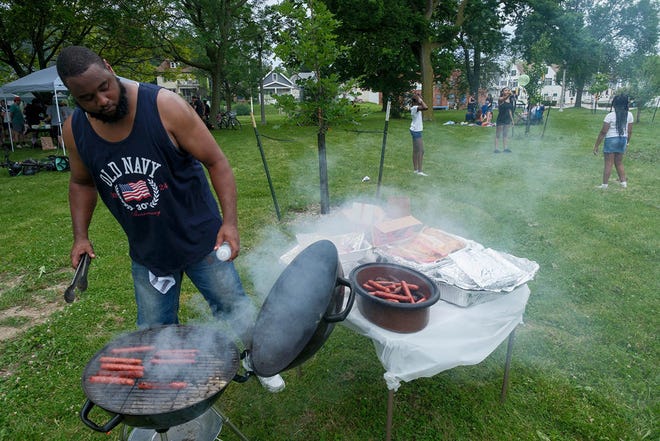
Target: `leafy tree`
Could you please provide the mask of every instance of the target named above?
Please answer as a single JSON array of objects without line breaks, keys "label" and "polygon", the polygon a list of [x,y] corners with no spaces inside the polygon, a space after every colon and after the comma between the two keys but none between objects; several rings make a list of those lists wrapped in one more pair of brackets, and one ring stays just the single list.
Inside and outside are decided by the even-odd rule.
[{"label": "leafy tree", "polygon": [[587,2],[580,0],[566,0],[559,2],[548,0],[526,0],[526,5],[517,15],[514,45],[520,53],[527,54],[540,34],[544,33],[551,42],[547,54],[547,62],[561,65],[576,90],[576,107],[581,106],[582,93],[597,72],[610,73],[616,70],[626,58],[634,54],[638,56],[654,53],[658,38],[658,3],[650,0],[641,0],[633,2]]},{"label": "leafy tree", "polygon": [[592,93],[594,103],[593,108],[594,114],[597,109],[598,100],[600,99],[600,95],[609,87],[609,75],[604,73],[598,73],[594,75],[594,76],[590,86],[588,90],[591,95]]},{"label": "leafy tree", "polygon": [[74,44],[83,44],[98,52],[125,75],[129,73],[136,79],[145,78],[149,71],[149,78],[153,78],[153,68],[146,69],[147,61],[151,60],[158,43],[149,32],[144,32],[150,22],[157,21],[162,17],[160,5],[150,0],[116,1],[110,9],[105,1],[98,0],[83,0],[64,2],[45,0],[30,2],[15,0],[0,2],[0,63],[8,66],[16,77],[20,77],[53,64],[62,47]]},{"label": "leafy tree", "polygon": [[312,72],[311,76],[299,83],[302,87],[302,96],[298,114],[303,122],[311,120],[318,127],[317,142],[319,161],[321,204],[321,214],[329,213],[329,197],[325,135],[331,123],[344,117],[350,104],[346,99],[338,98],[341,90],[338,76],[331,70],[342,49],[337,42],[336,31],[340,24],[320,0],[285,0],[277,9],[282,18],[283,26],[277,37],[278,43],[274,51],[287,67],[297,72]]},{"label": "leafy tree", "polygon": [[457,39],[461,54],[461,59],[471,95],[477,96],[480,88],[484,83],[488,69],[492,72],[495,64],[491,61],[502,52],[505,38],[503,30],[506,19],[506,10],[500,6],[500,1],[494,0],[469,0],[465,3],[464,12],[464,19],[461,24]]},{"label": "leafy tree", "polygon": [[252,56],[254,47],[248,44],[254,36],[254,25],[251,20],[252,10],[247,0],[173,0],[169,2],[167,25],[155,30],[168,46],[168,52],[172,54],[174,59],[198,69],[210,78],[211,96],[211,114],[215,115],[220,109],[221,98],[223,98],[230,111],[234,95],[249,88],[241,88],[241,82],[249,71],[259,73],[258,60]]},{"label": "leafy tree", "polygon": [[337,31],[339,41],[345,47],[336,60],[335,67],[342,80],[355,79],[360,87],[381,92],[383,96],[382,108],[385,112],[388,99],[392,101],[391,113],[393,117],[400,117],[403,102],[398,99],[412,89],[414,83],[419,81],[418,63],[406,42],[410,39],[411,27],[415,14],[408,6],[407,1],[395,0],[372,0],[355,2],[355,0],[325,0],[326,6],[342,22]]},{"label": "leafy tree", "polygon": [[[271,68],[268,62],[264,63],[264,58],[273,54],[272,49],[274,42],[274,37],[279,26],[272,6],[266,6],[263,8],[257,8],[253,17],[254,25],[250,38],[253,45],[253,51],[256,55],[257,63],[257,75],[256,82],[252,82],[252,87],[250,92],[250,96],[258,95],[260,100],[260,108],[261,124],[266,124],[266,119],[263,84],[263,78]],[[258,91],[253,90],[256,85]]]},{"label": "leafy tree", "polygon": [[[660,67],[658,59],[657,47],[659,35],[660,3],[647,0],[640,0],[623,5],[617,5],[615,17],[618,21],[615,27],[610,26],[606,29],[613,29],[612,40],[616,42],[619,49],[616,54],[616,63],[613,70],[616,77],[627,81],[629,85],[626,91],[634,98],[637,105],[637,111],[636,120],[639,121],[643,109],[652,104],[652,100],[660,94]],[[602,15],[607,16],[608,9]],[[604,23],[605,19],[600,19],[600,23]]]},{"label": "leafy tree", "polygon": [[640,121],[641,113],[643,109],[658,105],[654,99],[660,96],[660,55],[650,55],[636,60],[629,84],[629,88],[625,91],[634,99],[637,106],[636,121]]},{"label": "leafy tree", "polygon": [[[492,0],[439,0],[423,2],[416,0],[324,0],[329,8],[342,22],[338,36],[348,49],[337,61],[338,69],[343,78],[357,78],[362,87],[384,92],[383,111],[388,97],[402,96],[411,89],[416,82],[422,82],[423,95],[428,103],[433,103],[433,86],[437,83],[442,83],[441,90],[452,91],[466,81],[474,94],[478,91],[480,84],[485,83],[499,71],[495,58],[502,52],[504,37],[503,26],[512,10],[516,9],[519,0],[498,1]],[[394,106],[392,110],[395,117],[400,109]],[[462,71],[457,77],[456,70],[460,66]],[[433,114],[427,114],[424,118],[431,119]]]},{"label": "leafy tree", "polygon": [[47,67],[50,62],[54,60],[58,52],[67,41],[79,40],[90,32],[92,26],[74,22],[69,18],[82,10],[77,5],[59,7],[56,1],[29,2],[19,1],[7,1],[0,3],[0,61],[8,65],[16,77],[22,77],[34,71]]},{"label": "leafy tree", "polygon": [[573,0],[562,2],[556,2],[549,0],[528,0],[527,5],[523,12],[517,15],[514,46],[524,59],[530,59],[532,48],[542,35],[549,43],[544,57],[547,64],[555,63],[561,65],[574,85],[576,92],[575,107],[581,107],[582,92],[594,73],[605,70],[606,60],[605,56],[606,50],[603,42],[596,39],[593,35],[585,20],[584,12],[580,7],[579,0]]},{"label": "leafy tree", "polygon": [[[340,35],[349,52],[339,59],[339,63],[365,86],[383,92],[386,97],[399,95],[411,88],[412,83],[421,82],[424,100],[432,106],[434,85],[438,78],[448,78],[453,69],[445,64],[442,75],[437,75],[438,59],[447,60],[447,56],[440,51],[453,51],[458,30],[463,21],[463,10],[467,0],[325,0],[329,7],[343,23]],[[425,112],[424,119],[433,119],[433,112]]]}]

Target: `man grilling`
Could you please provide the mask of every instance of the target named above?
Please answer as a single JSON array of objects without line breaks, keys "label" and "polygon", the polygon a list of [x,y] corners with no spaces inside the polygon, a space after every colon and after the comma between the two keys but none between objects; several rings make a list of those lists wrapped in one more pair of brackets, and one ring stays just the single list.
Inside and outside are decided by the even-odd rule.
[{"label": "man grilling", "polygon": [[[85,253],[95,257],[88,230],[99,194],[128,237],[137,309],[137,323],[140,328],[178,323],[179,298],[183,273],[187,275],[207,301],[215,317],[226,319],[245,344],[249,343],[256,310],[244,291],[233,261],[239,255],[240,245],[237,223],[237,193],[233,172],[226,157],[191,106],[177,94],[151,84],[120,80],[107,62],[85,47],[73,46],[63,49],[57,60],[58,73],[79,107],[64,123],[63,136],[69,152],[70,165],[69,200],[73,229],[72,264],[75,268]],[[269,391],[278,392],[285,386],[281,376],[258,378]],[[226,241],[232,249],[229,261],[219,261],[214,252]],[[207,170],[222,210],[221,214],[202,168]]]}]

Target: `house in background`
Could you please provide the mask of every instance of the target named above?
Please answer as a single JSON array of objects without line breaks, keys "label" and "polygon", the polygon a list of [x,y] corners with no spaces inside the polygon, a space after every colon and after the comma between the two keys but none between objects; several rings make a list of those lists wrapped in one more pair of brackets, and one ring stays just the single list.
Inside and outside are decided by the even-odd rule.
[{"label": "house in background", "polygon": [[[278,72],[271,71],[263,78],[264,100],[265,104],[271,104],[275,102],[273,95],[291,95],[296,99],[301,99],[302,93],[301,89],[298,84],[302,80],[306,80],[314,76],[314,72],[302,72],[294,74],[289,78],[285,75]],[[380,93],[361,89],[358,89],[354,91],[359,102],[369,102],[378,104],[382,104],[382,98]]]},{"label": "house in background", "polygon": [[[496,87],[490,91],[494,96],[498,96],[501,88],[508,87],[518,92],[519,101],[522,105],[527,102],[528,97],[525,88],[519,85],[519,77],[525,73],[522,63],[513,63],[505,73],[500,77]],[[541,80],[543,83],[540,93],[543,100],[553,106],[558,105],[562,91],[562,87],[557,76],[560,68],[558,65],[547,65],[546,71]],[[565,104],[569,101],[570,90],[565,90]]]},{"label": "house in background", "polygon": [[[561,68],[557,65],[548,65],[545,73],[542,79],[543,83],[540,93],[543,101],[553,106],[559,106],[561,102],[562,89],[561,82]],[[515,62],[508,69],[505,73],[501,75],[495,86],[490,88],[490,92],[495,96],[499,95],[500,88],[507,87],[518,90],[520,94],[519,96],[522,102],[526,103],[527,97],[524,87],[519,86],[518,80],[520,76],[525,73],[521,63]],[[623,83],[613,83],[599,96],[598,105],[602,107],[608,104],[618,88],[623,87]],[[576,99],[576,93],[573,87],[566,87],[564,90],[564,106],[573,106]],[[593,106],[594,97],[589,92],[589,85],[586,84],[582,94],[581,101],[583,106],[589,107]]]},{"label": "house in background", "polygon": [[293,96],[297,99],[299,98],[300,94],[299,88],[295,85],[294,81],[290,79],[285,75],[279,72],[271,71],[263,78],[263,83],[264,101],[266,104],[270,104],[274,103],[273,95],[284,95],[288,94]]},{"label": "house in background", "polygon": [[200,96],[204,96],[206,88],[202,88],[197,78],[194,74],[192,67],[176,62],[168,60],[164,60],[156,69],[157,74],[156,81],[157,85],[167,89],[176,93],[183,97],[186,101],[191,102],[193,95]]}]

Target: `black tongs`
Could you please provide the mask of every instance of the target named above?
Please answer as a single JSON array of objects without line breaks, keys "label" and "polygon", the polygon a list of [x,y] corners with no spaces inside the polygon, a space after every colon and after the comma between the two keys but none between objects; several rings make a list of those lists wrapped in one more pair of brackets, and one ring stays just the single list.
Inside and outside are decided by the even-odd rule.
[{"label": "black tongs", "polygon": [[73,303],[76,297],[76,289],[81,293],[87,289],[88,285],[87,276],[90,261],[90,257],[86,252],[82,257],[76,269],[71,283],[64,293],[64,298],[67,303]]}]

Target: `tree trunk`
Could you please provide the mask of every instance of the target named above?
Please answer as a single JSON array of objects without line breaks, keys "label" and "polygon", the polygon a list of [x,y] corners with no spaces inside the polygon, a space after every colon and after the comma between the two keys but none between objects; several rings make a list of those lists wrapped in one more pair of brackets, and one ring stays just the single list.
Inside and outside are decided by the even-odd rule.
[{"label": "tree trunk", "polygon": [[474,53],[474,59],[472,65],[470,63],[470,54],[469,49],[464,47],[463,49],[465,70],[467,79],[469,86],[469,91],[477,100],[478,98],[480,78],[480,66],[481,62],[480,57],[480,50],[475,46]]},{"label": "tree trunk", "polygon": [[580,108],[582,107],[582,96],[584,89],[584,83],[585,82],[581,81],[580,82],[576,82],[576,89],[575,106],[573,107]]},{"label": "tree trunk", "polygon": [[475,49],[473,67],[473,78],[474,84],[470,84],[471,88],[471,92],[475,97],[475,99],[478,99],[479,89],[480,85],[481,69],[481,54],[480,50],[477,46]]},{"label": "tree trunk", "polygon": [[226,105],[226,107],[225,111],[228,112],[231,110],[233,97],[232,96],[231,89],[229,85],[225,80],[223,83],[224,88],[223,86],[224,91],[223,93]]},{"label": "tree trunk", "polygon": [[323,130],[319,130],[317,137],[319,164],[320,188],[320,200],[321,214],[329,214],[329,199],[328,176],[326,152],[325,133]]},{"label": "tree trunk", "polygon": [[469,48],[468,50],[468,48],[464,46],[463,48],[464,66],[467,79],[469,86],[471,94],[472,94],[474,81],[473,74],[470,64]]},{"label": "tree trunk", "polygon": [[431,59],[432,49],[436,46],[428,40],[421,42],[419,57],[419,62],[422,75],[422,94],[424,102],[429,106],[430,111],[423,113],[425,121],[433,121],[434,91],[434,72]]},{"label": "tree trunk", "polygon": [[215,124],[215,117],[219,111],[220,107],[220,99],[222,95],[222,82],[220,72],[213,71],[211,77],[211,108],[209,117],[212,124]]}]

